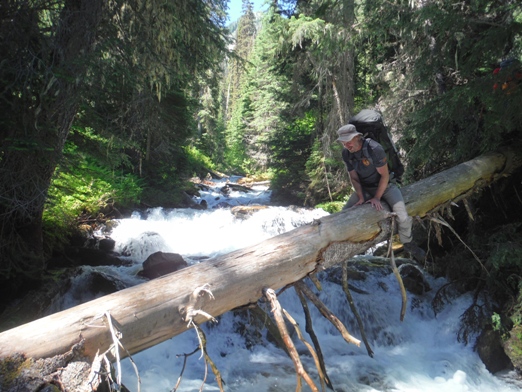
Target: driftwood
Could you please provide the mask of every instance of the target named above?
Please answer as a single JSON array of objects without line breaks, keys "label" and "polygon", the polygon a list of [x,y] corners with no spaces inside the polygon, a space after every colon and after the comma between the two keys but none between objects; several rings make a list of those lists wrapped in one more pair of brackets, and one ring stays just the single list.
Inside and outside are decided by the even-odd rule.
[{"label": "driftwood", "polygon": [[[106,314],[118,323],[121,336],[120,343],[126,349],[119,352],[121,358],[143,350],[188,330],[187,317],[197,324],[241,306],[256,303],[266,287],[277,290],[300,280],[313,272],[330,267],[354,256],[389,237],[391,220],[389,211],[377,211],[369,205],[363,206],[327,216],[306,225],[260,243],[181,270],[144,284],[129,288],[6,331],[0,334],[0,359],[11,357],[19,352],[34,360],[68,353],[74,345],[82,341],[83,355],[91,360],[95,358],[97,352],[106,352],[113,343]],[[421,217],[465,198],[521,165],[521,160],[513,155],[488,154],[403,188],[403,192],[409,214]],[[214,296],[200,295],[211,292]]]}]

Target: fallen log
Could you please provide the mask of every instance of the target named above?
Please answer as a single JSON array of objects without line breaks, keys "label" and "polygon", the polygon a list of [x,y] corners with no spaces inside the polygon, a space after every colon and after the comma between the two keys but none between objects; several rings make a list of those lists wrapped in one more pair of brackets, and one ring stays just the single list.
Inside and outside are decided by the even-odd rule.
[{"label": "fallen log", "polygon": [[[0,333],[0,359],[20,353],[34,359],[51,357],[64,354],[81,341],[87,358],[94,359],[97,352],[104,353],[114,341],[109,328],[111,321],[118,323],[121,334],[120,342],[127,351],[119,353],[121,357],[141,351],[188,330],[187,306],[195,323],[205,322],[209,315],[216,317],[232,309],[258,301],[267,287],[276,290],[300,280],[312,272],[329,267],[360,253],[388,237],[390,232],[390,215],[388,211],[378,211],[368,205],[363,206],[327,216],[306,225],[260,243],[181,270],[144,284],[129,288]],[[452,202],[457,202],[522,165],[521,158],[512,154],[487,154],[403,188],[404,197],[410,215],[421,217]],[[204,288],[211,294],[204,296],[193,295]]]}]

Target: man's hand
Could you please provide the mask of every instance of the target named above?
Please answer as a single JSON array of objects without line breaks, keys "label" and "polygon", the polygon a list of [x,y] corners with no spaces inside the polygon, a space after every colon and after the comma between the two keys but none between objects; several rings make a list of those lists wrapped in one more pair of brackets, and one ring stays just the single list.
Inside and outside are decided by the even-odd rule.
[{"label": "man's hand", "polygon": [[378,199],[374,197],[365,202],[368,203],[370,203],[373,207],[377,209],[378,211],[383,210],[383,207],[381,203],[380,199]]}]

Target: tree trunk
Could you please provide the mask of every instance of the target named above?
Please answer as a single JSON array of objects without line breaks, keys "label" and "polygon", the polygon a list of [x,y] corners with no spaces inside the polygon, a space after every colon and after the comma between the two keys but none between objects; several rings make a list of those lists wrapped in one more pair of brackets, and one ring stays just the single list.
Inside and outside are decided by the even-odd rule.
[{"label": "tree trunk", "polygon": [[[110,314],[112,320],[120,325],[123,346],[132,354],[148,348],[186,331],[188,322],[181,314],[193,316],[196,323],[205,322],[208,314],[215,317],[235,308],[258,301],[266,287],[276,290],[300,280],[312,272],[329,267],[362,252],[390,235],[390,220],[388,211],[377,211],[368,204],[331,215],[260,243],[181,270],[163,277],[89,302],[1,333],[0,338],[0,358],[22,353],[31,358],[50,357],[67,352],[79,339],[84,339],[85,355],[92,359],[98,350],[105,352],[112,342],[106,314]],[[402,189],[410,215],[423,217],[430,212],[467,197],[470,193],[489,184],[522,164],[522,160],[501,154],[487,154]],[[120,352],[121,358],[127,354]]]},{"label": "tree trunk", "polygon": [[[64,1],[59,18],[43,23],[39,18],[37,9],[29,5],[13,5],[13,17],[5,20],[0,29],[0,35],[6,36],[0,49],[16,59],[13,64],[23,63],[25,67],[5,70],[2,74],[13,72],[18,76],[11,78],[24,80],[23,87],[14,82],[0,88],[4,91],[0,109],[6,113],[4,122],[7,126],[0,135],[0,194],[2,198],[0,205],[0,258],[4,275],[9,276],[12,271],[37,272],[43,270],[42,214],[52,176],[61,157],[63,149],[79,104],[79,89],[87,69],[87,57],[95,42],[97,28],[103,16],[104,1],[98,0]],[[15,43],[16,50],[9,44],[12,39]]]}]

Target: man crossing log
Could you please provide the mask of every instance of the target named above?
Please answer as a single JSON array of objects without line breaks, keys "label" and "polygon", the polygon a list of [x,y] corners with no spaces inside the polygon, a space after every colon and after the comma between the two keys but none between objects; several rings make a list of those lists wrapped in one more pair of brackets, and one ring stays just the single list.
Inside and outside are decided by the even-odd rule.
[{"label": "man crossing log", "polygon": [[[163,277],[89,302],[12,329],[0,334],[0,360],[12,357],[20,353],[32,359],[55,357],[69,352],[74,345],[82,342],[83,356],[92,361],[98,353],[106,352],[113,342],[105,314],[109,313],[119,326],[124,351],[120,352],[121,357],[144,350],[188,330],[184,315],[178,310],[191,306],[195,289],[204,285],[213,293],[214,299],[204,302],[192,318],[197,324],[206,321],[206,314],[216,317],[232,309],[255,302],[263,296],[265,286],[277,290],[300,280],[312,272],[335,265],[362,252],[387,238],[390,232],[390,212],[385,209],[380,211],[366,205],[324,217],[316,224],[306,225],[260,243],[181,270]],[[463,199],[476,190],[488,185],[521,165],[521,159],[512,154],[487,154],[401,189],[410,215],[422,217],[432,211]]]}]

